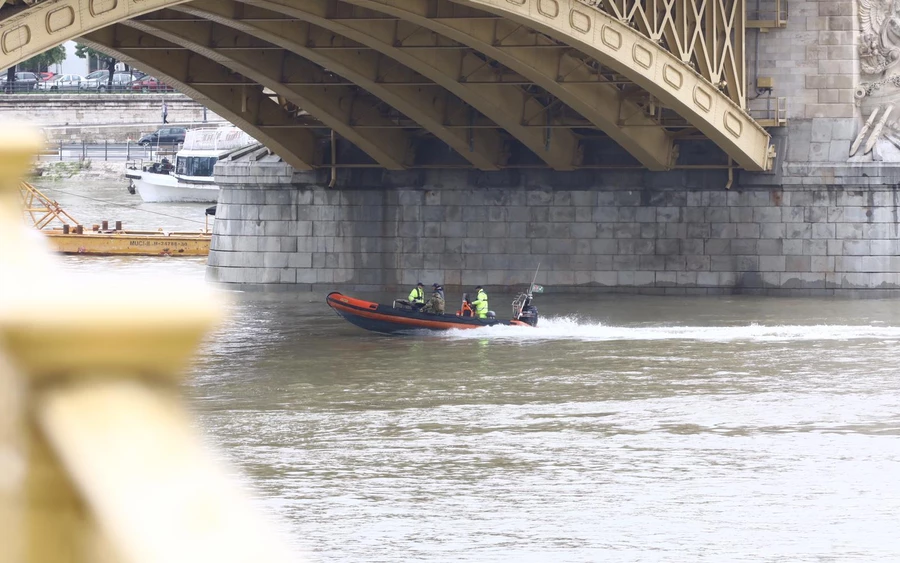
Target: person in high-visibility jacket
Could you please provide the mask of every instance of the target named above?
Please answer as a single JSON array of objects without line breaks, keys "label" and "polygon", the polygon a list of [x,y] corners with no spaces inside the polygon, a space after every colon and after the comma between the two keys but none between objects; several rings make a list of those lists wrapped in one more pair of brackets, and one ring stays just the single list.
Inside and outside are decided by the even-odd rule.
[{"label": "person in high-visibility jacket", "polygon": [[476,298],[471,303],[474,309],[475,316],[479,318],[487,318],[489,308],[488,303],[488,297],[481,285],[475,288],[476,292]]},{"label": "person in high-visibility jacket", "polygon": [[424,291],[422,282],[418,282],[416,287],[412,289],[409,295],[408,300],[411,305],[417,308],[421,308],[425,303]]}]

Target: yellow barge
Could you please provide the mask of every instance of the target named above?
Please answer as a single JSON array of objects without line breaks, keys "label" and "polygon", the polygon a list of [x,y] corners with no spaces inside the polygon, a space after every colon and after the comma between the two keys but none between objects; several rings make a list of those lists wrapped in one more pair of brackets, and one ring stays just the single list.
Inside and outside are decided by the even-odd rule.
[{"label": "yellow barge", "polygon": [[71,230],[67,233],[60,229],[44,230],[40,231],[46,235],[53,249],[64,254],[164,256],[207,256],[209,252],[211,235],[203,232],[183,232],[171,233],[148,231],[106,230],[75,232]]},{"label": "yellow barge", "polygon": [[[25,207],[25,213],[30,215],[35,227],[46,236],[52,248],[61,253],[105,256],[116,255],[151,256],[208,256],[211,238],[210,230],[191,232],[179,231],[175,232],[157,231],[123,230],[121,222],[116,221],[113,228],[109,228],[108,223],[104,221],[99,225],[94,225],[88,230],[66,212],[54,201],[26,182],[22,182],[21,191]],[[46,228],[54,219],[62,222],[62,228]]]}]

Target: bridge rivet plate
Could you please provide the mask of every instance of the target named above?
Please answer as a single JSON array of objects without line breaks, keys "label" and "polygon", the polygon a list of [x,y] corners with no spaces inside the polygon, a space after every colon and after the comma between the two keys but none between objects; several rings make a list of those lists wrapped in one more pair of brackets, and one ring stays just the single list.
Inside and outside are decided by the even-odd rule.
[{"label": "bridge rivet plate", "polygon": [[705,112],[709,112],[712,107],[712,95],[698,85],[694,88],[693,99],[696,105]]},{"label": "bridge rivet plate", "polygon": [[91,0],[90,3],[89,8],[91,15],[95,17],[114,10],[117,6],[119,0]]},{"label": "bridge rivet plate", "polygon": [[559,12],[559,3],[555,0],[538,0],[537,5],[537,9],[540,14],[550,19],[554,19],[558,16]]},{"label": "bridge rivet plate", "polygon": [[683,84],[683,74],[672,66],[668,64],[665,64],[663,70],[663,79],[676,90],[679,90]]},{"label": "bridge rivet plate", "polygon": [[71,26],[75,20],[75,13],[71,6],[65,6],[49,12],[46,17],[46,28],[49,33],[54,33]]},{"label": "bridge rivet plate", "polygon": [[734,137],[738,138],[742,135],[743,124],[742,120],[737,117],[732,111],[726,111],[723,120],[723,124],[726,130],[730,132]]},{"label": "bridge rivet plate", "polygon": [[613,50],[619,50],[622,45],[622,36],[620,32],[604,24],[601,29],[601,41],[608,47]]},{"label": "bridge rivet plate", "polygon": [[638,43],[636,43],[633,48],[632,57],[635,63],[648,70],[652,64],[653,58],[651,51]]},{"label": "bridge rivet plate", "polygon": [[31,39],[31,32],[28,25],[21,25],[4,33],[0,39],[0,46],[5,54],[8,54],[27,45]]},{"label": "bridge rivet plate", "polygon": [[569,21],[571,27],[581,33],[587,33],[590,31],[592,24],[592,20],[589,15],[574,9],[570,10]]}]

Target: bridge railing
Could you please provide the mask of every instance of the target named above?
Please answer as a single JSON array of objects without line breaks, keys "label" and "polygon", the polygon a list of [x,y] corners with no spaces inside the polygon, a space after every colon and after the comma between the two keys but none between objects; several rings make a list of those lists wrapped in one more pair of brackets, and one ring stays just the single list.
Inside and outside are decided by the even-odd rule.
[{"label": "bridge railing", "polygon": [[747,28],[754,28],[764,30],[787,27],[788,17],[788,4],[787,0],[768,0],[762,8],[758,1],[757,8],[748,12]]},{"label": "bridge railing", "polygon": [[166,287],[152,280],[143,286],[99,277],[71,277],[60,270],[37,233],[22,224],[18,180],[41,145],[36,131],[7,126],[0,127],[0,563],[11,562],[264,562],[297,561],[281,537],[267,524],[215,455],[206,449],[180,395],[181,375],[200,341],[221,317],[222,300],[205,287]]},{"label": "bridge railing", "polygon": [[97,88],[55,88],[44,86],[38,88],[36,84],[16,82],[12,84],[0,82],[0,94],[7,96],[48,96],[71,95],[100,95],[114,94],[119,96],[128,95],[138,96],[157,95],[163,95],[182,96],[179,92],[171,88],[152,89],[148,88],[132,88],[131,85],[117,86],[110,90],[104,85],[103,89]]},{"label": "bridge railing", "polygon": [[787,115],[788,107],[786,97],[770,97],[758,98],[752,101],[748,109],[749,113],[757,123],[764,127],[782,127],[787,125],[788,118]]},{"label": "bridge railing", "polygon": [[55,141],[46,145],[40,152],[38,156],[43,161],[81,161],[85,160],[100,161],[127,161],[137,160],[151,162],[165,156],[172,158],[181,145],[175,144],[153,144],[141,145],[133,141],[117,142],[104,141],[98,142],[77,141],[73,142]]}]

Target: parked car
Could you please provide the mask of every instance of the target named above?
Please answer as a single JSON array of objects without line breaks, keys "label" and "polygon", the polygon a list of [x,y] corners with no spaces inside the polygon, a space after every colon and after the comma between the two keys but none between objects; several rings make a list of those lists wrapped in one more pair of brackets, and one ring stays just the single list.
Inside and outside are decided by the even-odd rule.
[{"label": "parked car", "polygon": [[58,75],[37,84],[36,87],[37,90],[50,91],[79,90],[83,77],[75,74],[67,74],[65,75]]},{"label": "parked car", "polygon": [[186,128],[176,127],[169,127],[167,128],[162,128],[155,132],[145,135],[138,140],[138,144],[142,146],[155,145],[176,145],[184,142],[186,132]]},{"label": "parked car", "polygon": [[104,80],[100,82],[97,88],[98,92],[105,92],[111,88],[111,91],[121,91],[130,90],[130,85],[138,78],[135,73],[125,72],[116,72],[113,76],[112,85],[109,84],[108,80]]},{"label": "parked car", "polygon": [[[86,75],[80,86],[80,90],[96,90],[105,91],[106,87],[101,90],[100,86],[108,85],[108,80],[109,74],[108,70],[97,70]],[[143,71],[133,70],[128,72],[118,71],[114,74],[114,90],[129,89],[115,86],[116,79],[116,75],[130,76],[126,83],[142,78],[146,75]],[[124,77],[118,80],[125,80]]]},{"label": "parked car", "polygon": [[156,77],[150,76],[146,76],[132,82],[131,87],[132,91],[140,91],[145,93],[150,92],[172,92],[174,89],[163,82],[159,81]]},{"label": "parked car", "polygon": [[101,81],[103,82],[107,82],[109,73],[108,70],[97,70],[89,73],[79,85],[79,90],[97,90]]},{"label": "parked car", "polygon": [[51,72],[43,72],[39,73],[39,77],[42,82],[43,81],[49,80],[55,76],[56,76],[55,73]]},{"label": "parked car", "polygon": [[4,73],[0,79],[4,93],[23,92],[30,91],[35,89],[35,85],[39,82],[38,76],[32,72],[16,72],[14,76],[15,78],[14,83],[9,84],[7,80],[7,75]]}]

